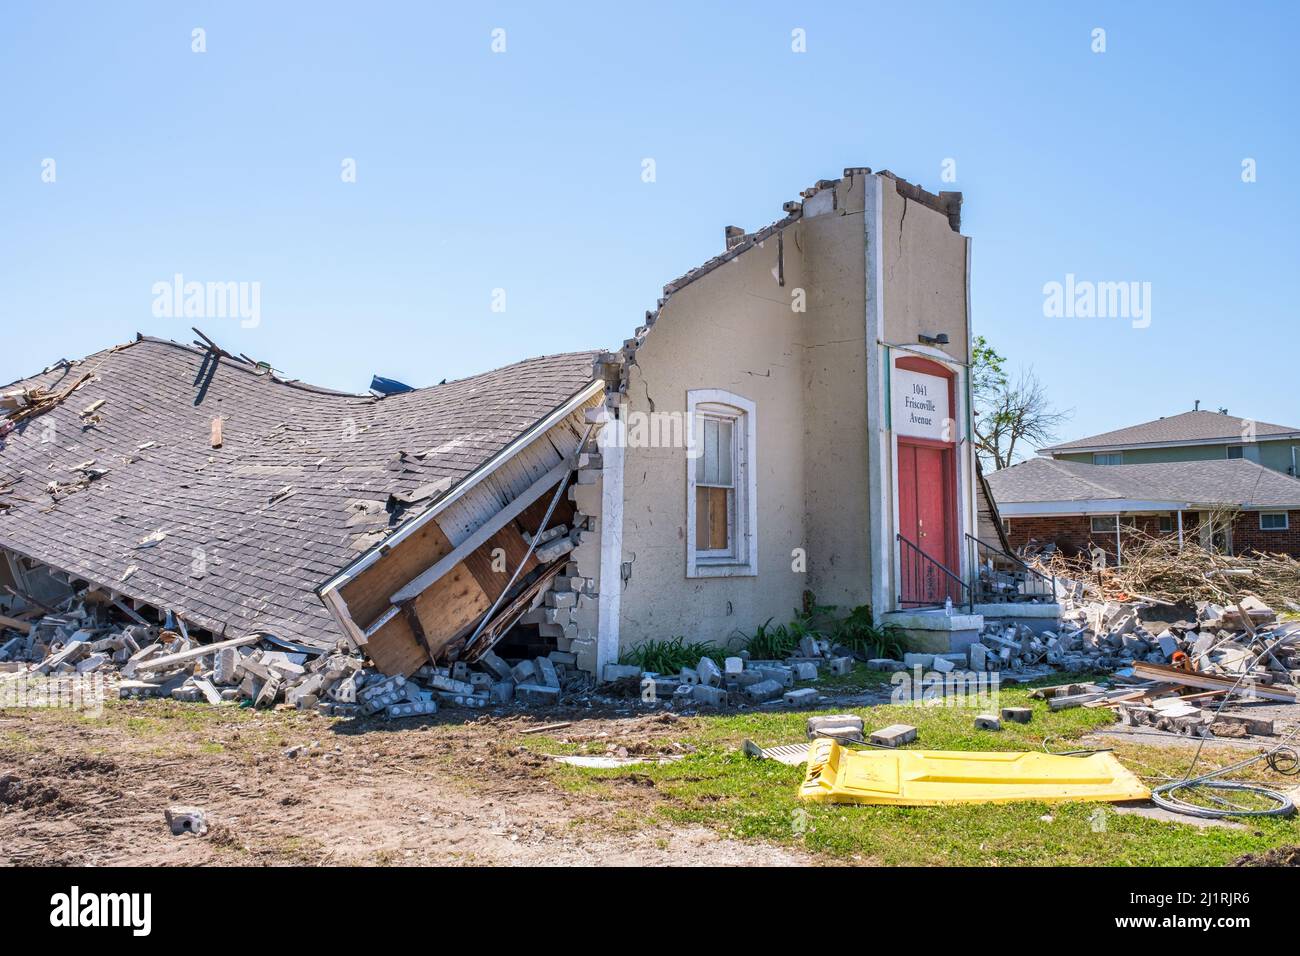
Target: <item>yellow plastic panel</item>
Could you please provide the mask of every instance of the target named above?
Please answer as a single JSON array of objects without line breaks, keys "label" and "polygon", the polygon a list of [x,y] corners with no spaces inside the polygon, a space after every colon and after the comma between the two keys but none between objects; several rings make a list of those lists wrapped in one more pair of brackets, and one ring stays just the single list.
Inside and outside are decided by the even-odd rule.
[{"label": "yellow plastic panel", "polygon": [[961,803],[1000,803],[1018,801],[1124,801],[1150,798],[1150,791],[1109,752],[1076,757],[1042,753],[849,750],[824,737],[810,744],[808,770],[798,795],[803,799],[818,802],[921,806]]}]

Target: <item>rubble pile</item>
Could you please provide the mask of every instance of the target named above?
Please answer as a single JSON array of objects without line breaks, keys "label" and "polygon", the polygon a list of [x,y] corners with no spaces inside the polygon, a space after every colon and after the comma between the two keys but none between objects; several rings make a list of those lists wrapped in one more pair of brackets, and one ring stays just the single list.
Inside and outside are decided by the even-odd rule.
[{"label": "rubble pile", "polygon": [[6,616],[0,642],[0,675],[59,677],[101,674],[111,680],[121,698],[169,697],[185,702],[248,702],[259,709],[283,705],[340,717],[368,716],[407,717],[437,713],[439,705],[478,708],[519,702],[526,705],[557,704],[563,695],[591,690],[591,678],[576,669],[574,655],[560,652],[511,664],[489,651],[473,666],[458,661],[449,667],[423,666],[410,677],[382,674],[342,642],[332,652],[286,642],[262,632],[208,644],[192,639],[180,621],[169,614],[166,627],[136,622],[122,625],[107,605],[81,602],[72,609],[25,620]]},{"label": "rubble pile", "polygon": [[660,674],[633,664],[610,664],[605,666],[604,679],[611,682],[637,682],[642,701],[670,701],[676,706],[721,707],[744,704],[764,704],[778,701],[790,706],[804,706],[814,704],[821,695],[814,687],[794,688],[795,682],[818,680],[824,674],[837,675],[850,673],[855,665],[852,651],[822,638],[805,636],[791,655],[784,660],[753,659],[747,649],[724,658],[721,665],[710,656],[702,656],[695,667],[684,667],[676,674]]},{"label": "rubble pile", "polygon": [[1079,582],[1098,598],[1119,600],[1146,599],[1175,603],[1204,601],[1228,605],[1247,592],[1271,607],[1287,610],[1300,610],[1295,602],[1300,595],[1300,561],[1287,555],[1255,552],[1233,556],[1204,546],[1189,538],[1180,545],[1177,538],[1149,535],[1135,529],[1125,529],[1122,563],[1099,562],[1094,565],[1082,558],[1069,559],[1052,547],[1029,559],[1042,573]]}]

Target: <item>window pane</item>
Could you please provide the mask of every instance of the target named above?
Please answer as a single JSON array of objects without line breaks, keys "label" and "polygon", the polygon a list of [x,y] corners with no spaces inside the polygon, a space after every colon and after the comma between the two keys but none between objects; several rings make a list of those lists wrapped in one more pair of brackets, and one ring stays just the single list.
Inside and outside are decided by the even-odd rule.
[{"label": "window pane", "polygon": [[717,425],[718,445],[718,455],[715,484],[729,486],[733,484],[732,476],[734,439],[733,440],[734,423],[730,421],[718,421]]},{"label": "window pane", "polygon": [[1241,459],[1243,456],[1243,448],[1240,446],[1229,446],[1227,449],[1227,458],[1231,460],[1234,459]]},{"label": "window pane", "polygon": [[718,423],[716,419],[706,418],[704,422],[705,444],[705,473],[704,481],[708,484],[717,484],[719,446]]}]

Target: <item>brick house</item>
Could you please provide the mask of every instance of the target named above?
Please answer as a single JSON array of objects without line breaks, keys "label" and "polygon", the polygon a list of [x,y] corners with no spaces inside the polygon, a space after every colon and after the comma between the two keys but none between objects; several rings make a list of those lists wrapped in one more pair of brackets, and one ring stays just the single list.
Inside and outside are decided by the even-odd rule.
[{"label": "brick house", "polygon": [[1261,551],[1300,556],[1300,480],[1246,459],[1233,459],[1106,465],[1038,457],[987,476],[1009,544],[1015,550],[1053,546],[1070,556],[1099,547],[1112,559],[1122,558],[1125,535],[1131,530],[1195,541],[1234,553]]},{"label": "brick house", "polygon": [[1291,476],[1300,476],[1300,429],[1228,415],[1226,411],[1212,412],[1197,408],[1190,411],[1040,449],[1039,453],[1061,461],[1101,465],[1140,464],[1245,459]]}]

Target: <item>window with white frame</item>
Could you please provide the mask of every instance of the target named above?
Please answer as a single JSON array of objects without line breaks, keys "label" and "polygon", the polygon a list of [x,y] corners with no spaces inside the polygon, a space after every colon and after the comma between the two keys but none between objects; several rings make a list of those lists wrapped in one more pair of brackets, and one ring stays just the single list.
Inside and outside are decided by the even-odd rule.
[{"label": "window with white frame", "polygon": [[747,399],[724,390],[704,389],[688,391],[687,516],[687,577],[753,575],[757,573],[757,517],[755,483],[755,405]]},{"label": "window with white frame", "polygon": [[1281,531],[1288,530],[1289,526],[1289,517],[1287,512],[1261,512],[1259,516],[1260,524],[1260,530],[1265,531]]},{"label": "window with white frame", "polygon": [[1093,516],[1091,519],[1091,529],[1092,533],[1115,533],[1117,530],[1117,516],[1111,515],[1107,516]]},{"label": "window with white frame", "polygon": [[1096,465],[1118,465],[1122,463],[1122,453],[1117,452],[1113,453],[1094,453],[1092,462]]}]

